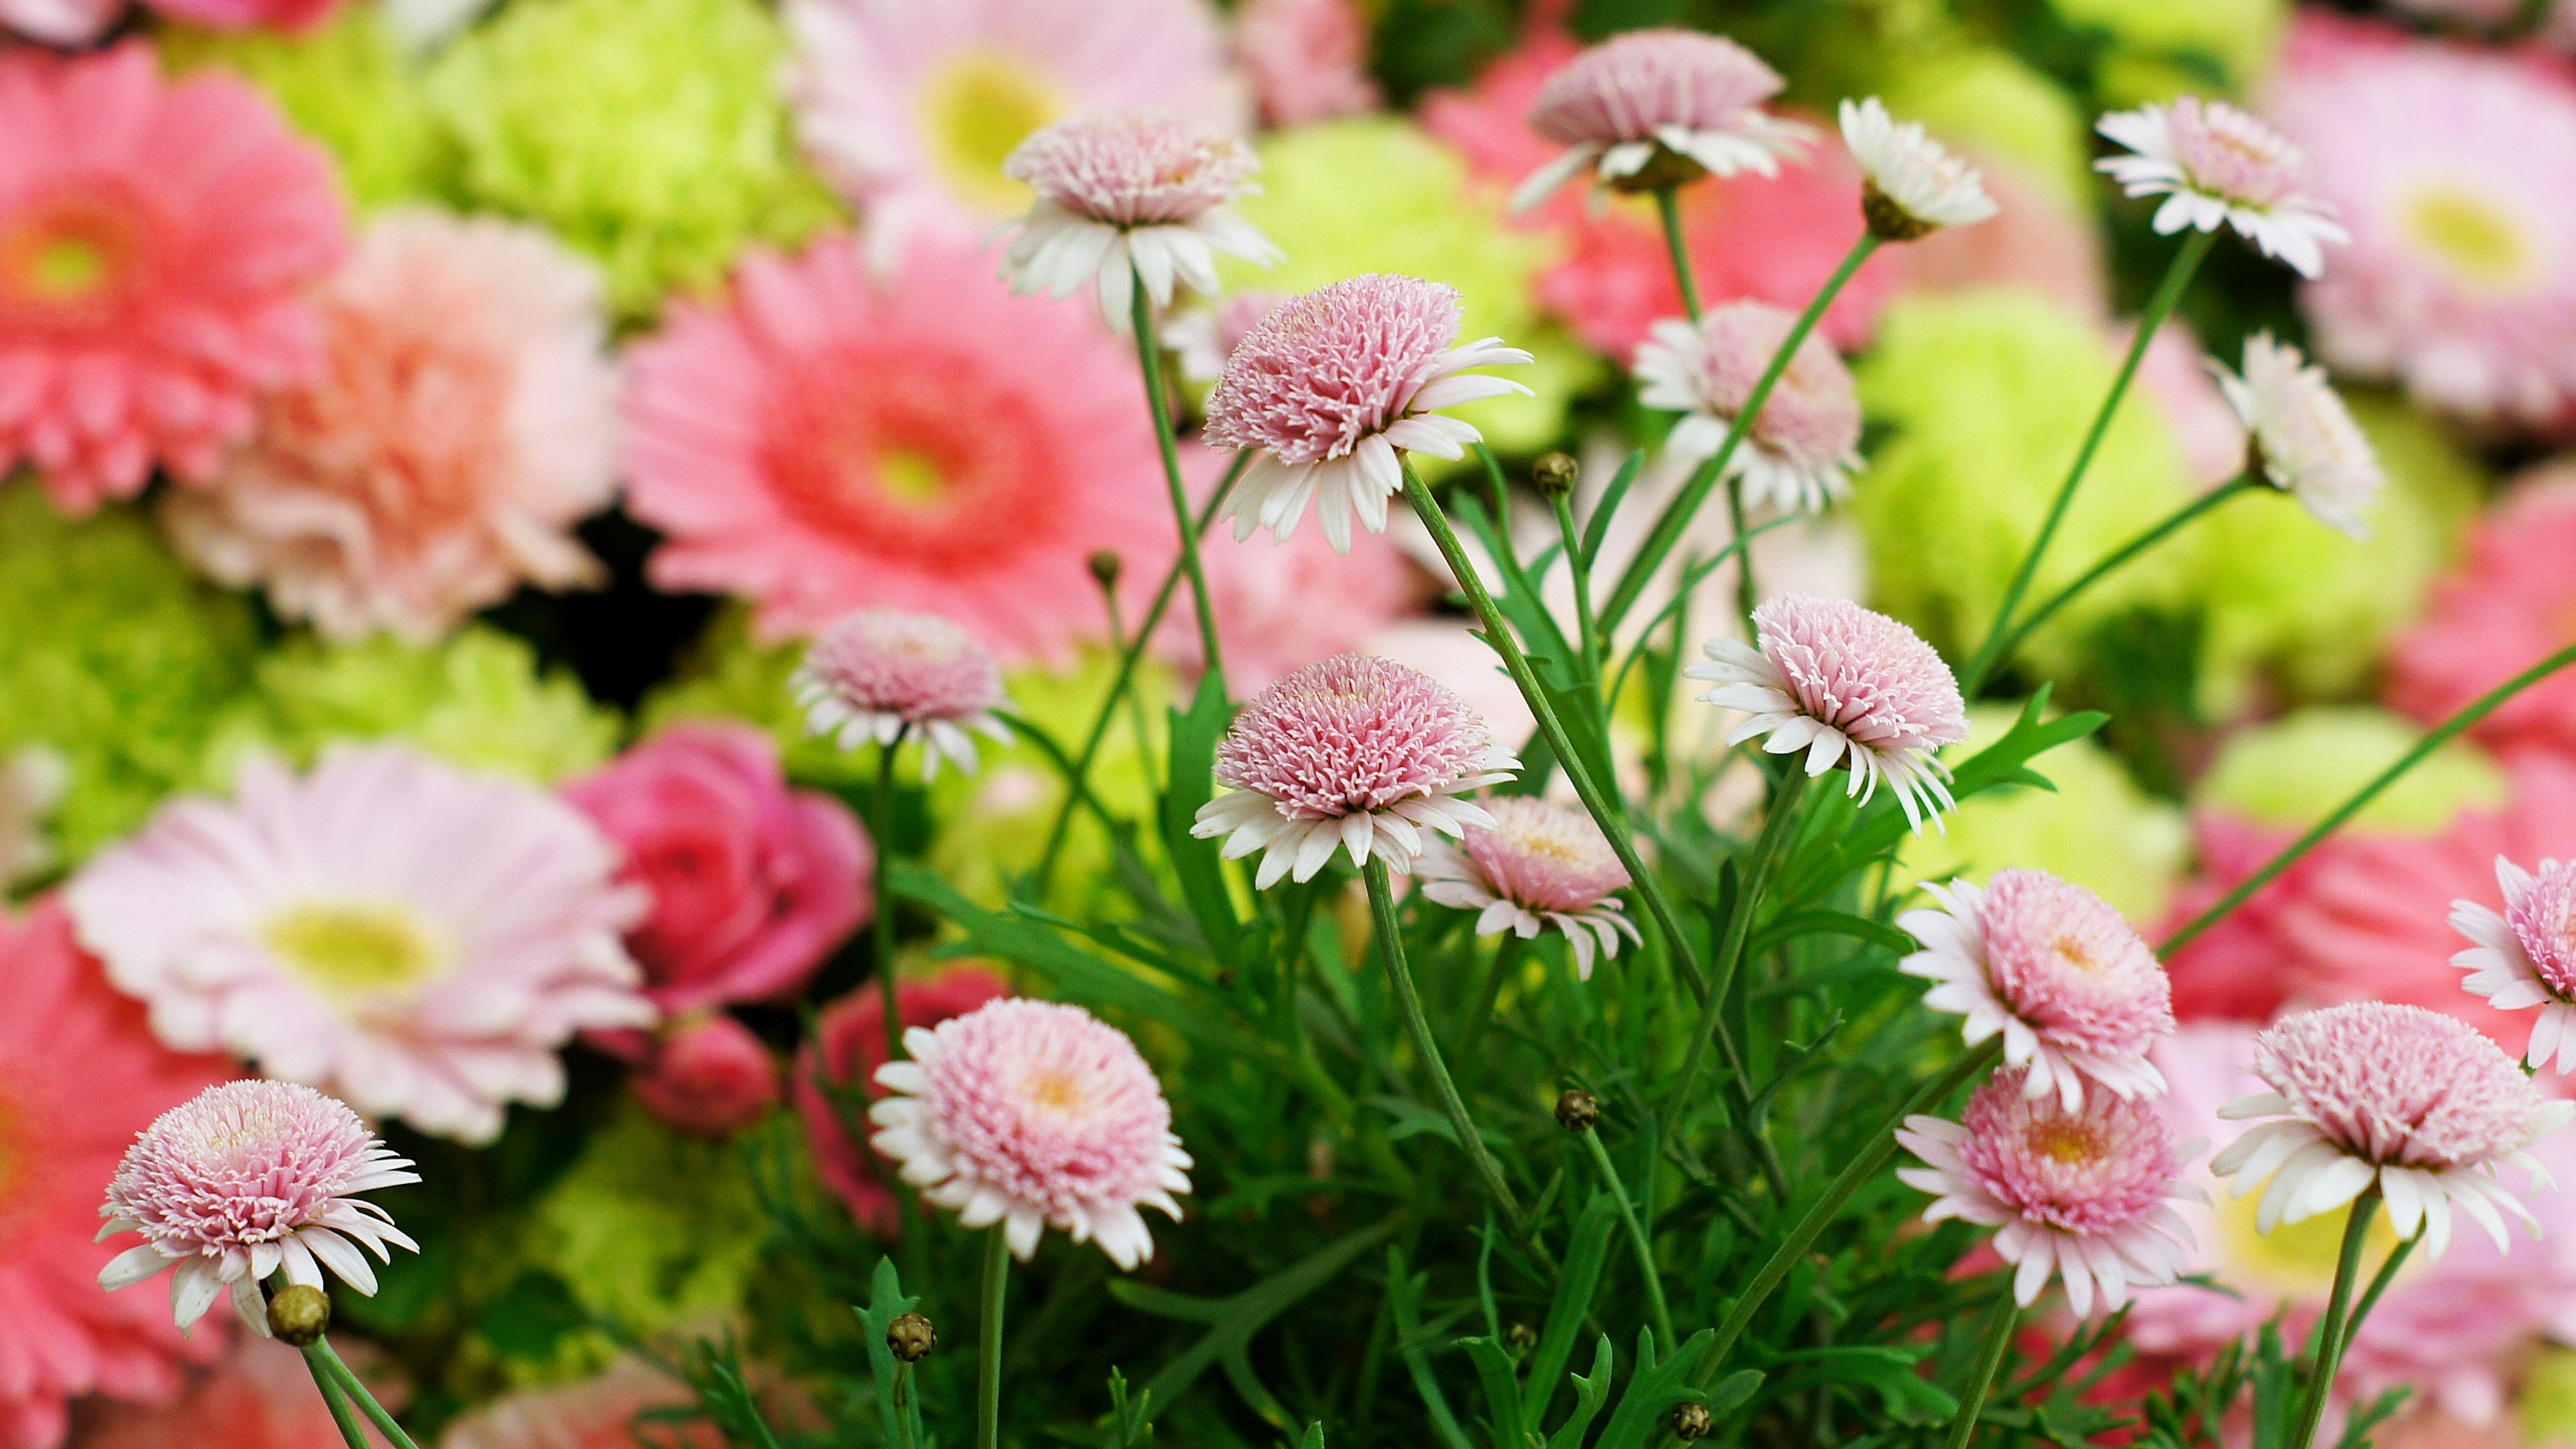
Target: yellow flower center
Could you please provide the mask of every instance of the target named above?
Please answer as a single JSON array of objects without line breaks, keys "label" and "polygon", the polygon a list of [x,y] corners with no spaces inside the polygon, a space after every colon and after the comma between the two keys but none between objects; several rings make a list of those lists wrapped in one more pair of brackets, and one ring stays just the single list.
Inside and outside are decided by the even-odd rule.
[{"label": "yellow flower center", "polygon": [[1029,205],[1030,188],[1002,174],[1003,163],[1025,137],[1063,115],[1069,107],[1058,89],[1021,59],[996,51],[967,51],[950,59],[922,91],[922,133],[940,170],[965,202],[996,217],[1014,214]]},{"label": "yellow flower center", "polygon": [[2531,278],[2539,261],[2533,239],[2510,211],[2486,197],[2458,187],[2436,184],[2419,191],[2404,211],[2403,226],[2412,239],[2459,284],[2474,291],[2504,291]]},{"label": "yellow flower center", "polygon": [[26,276],[30,292],[48,300],[70,300],[94,294],[107,282],[109,273],[108,260],[103,250],[87,239],[76,237],[59,238],[37,251],[27,267]]},{"label": "yellow flower center", "polygon": [[2087,975],[2099,976],[2106,973],[2109,963],[2102,959],[2079,938],[2071,934],[2061,937],[2051,944],[2053,951],[2065,965]]},{"label": "yellow flower center", "polygon": [[[2256,1224],[2262,1190],[2235,1199],[2224,1186],[2212,1189],[2225,1265],[2216,1277],[2253,1297],[2275,1296],[2296,1301],[2323,1301],[2331,1292],[2349,1209],[2337,1209],[2293,1223],[2277,1224],[2268,1236],[2257,1231]],[[2374,1274],[2397,1242],[2384,1210],[2373,1220],[2364,1241],[2362,1271]],[[2399,1276],[2416,1270],[2412,1262]]]},{"label": "yellow flower center", "polygon": [[1026,1080],[1025,1087],[1028,1100],[1032,1105],[1061,1114],[1071,1114],[1083,1104],[1081,1085],[1072,1074],[1061,1070],[1041,1069]]},{"label": "yellow flower center", "polygon": [[407,908],[390,905],[311,902],[290,907],[270,920],[262,934],[269,947],[306,981],[336,996],[375,994],[416,986],[444,972],[447,956],[431,929]]},{"label": "yellow flower center", "polygon": [[933,459],[917,451],[898,449],[881,454],[877,462],[877,484],[886,497],[900,504],[926,508],[940,504],[948,491],[946,477]]},{"label": "yellow flower center", "polygon": [[2100,1155],[2100,1145],[2094,1132],[2082,1122],[2059,1119],[2036,1125],[2025,1138],[2032,1150],[2057,1162],[2070,1164],[2088,1161]]}]

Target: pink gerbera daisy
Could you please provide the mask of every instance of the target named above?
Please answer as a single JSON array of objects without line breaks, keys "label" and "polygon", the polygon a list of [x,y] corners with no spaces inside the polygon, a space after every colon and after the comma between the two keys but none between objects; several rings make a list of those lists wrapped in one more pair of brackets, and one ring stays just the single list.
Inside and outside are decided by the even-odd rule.
[{"label": "pink gerbera daisy", "polygon": [[960,244],[924,239],[884,283],[869,278],[846,237],[830,237],[792,258],[755,253],[722,302],[676,304],[663,331],[635,349],[628,402],[630,507],[671,537],[651,560],[651,578],[662,588],[728,590],[755,599],[765,632],[812,633],[860,607],[891,607],[950,617],[1016,658],[1059,655],[1095,612],[1064,605],[1095,593],[1086,560],[1101,547],[1127,552],[1135,577],[1160,571],[1173,527],[1158,492],[1136,484],[1156,469],[1150,421],[1132,358],[1075,304],[1009,295],[986,261]]},{"label": "pink gerbera daisy", "polygon": [[32,462],[59,506],[76,514],[139,491],[156,463],[193,483],[213,476],[223,447],[252,431],[256,393],[292,379],[318,360],[319,333],[299,290],[327,273],[343,252],[345,219],[325,154],[294,136],[259,91],[216,69],[164,86],[150,48],[138,43],[67,59],[20,47],[0,57],[0,471]]},{"label": "pink gerbera daisy", "polygon": [[1616,956],[1622,934],[1632,941],[1642,940],[1615,893],[1633,883],[1600,828],[1587,812],[1527,796],[1496,796],[1482,802],[1495,824],[1465,827],[1459,848],[1431,840],[1419,865],[1425,897],[1456,908],[1479,911],[1476,934],[1491,935],[1509,930],[1522,939],[1533,938],[1550,925],[1564,935],[1574,951],[1578,979],[1590,980],[1596,955]]},{"label": "pink gerbera daisy", "polygon": [[1234,11],[1234,52],[1252,85],[1263,119],[1273,126],[1292,126],[1375,109],[1382,97],[1367,69],[1370,19],[1353,0],[1245,0]]},{"label": "pink gerbera daisy", "polygon": [[[1811,331],[1801,343],[1725,467],[1727,479],[1742,478],[1745,505],[1814,512],[1849,494],[1850,474],[1860,466],[1861,407],[1850,372],[1823,336]],[[1635,371],[1642,405],[1684,414],[1667,441],[1666,452],[1693,465],[1716,454],[1758,382],[1796,324],[1796,314],[1760,302],[1738,301],[1710,309],[1695,323],[1672,318],[1657,324],[1636,353]]]},{"label": "pink gerbera daisy", "polygon": [[856,749],[870,741],[890,750],[908,733],[919,735],[927,778],[934,778],[944,756],[970,774],[977,766],[977,753],[970,730],[1007,743],[1012,736],[993,712],[1007,703],[999,665],[966,631],[943,619],[891,610],[863,610],[835,624],[810,650],[791,683],[814,734],[833,736],[843,749]]},{"label": "pink gerbera daisy", "polygon": [[220,1058],[176,1055],[154,1039],[140,1006],[110,988],[95,961],[79,952],[60,904],[48,897],[14,920],[0,911],[0,977],[9,1003],[0,1013],[0,1262],[0,1441],[0,1449],[52,1449],[64,1441],[67,1400],[94,1392],[125,1400],[166,1401],[179,1391],[181,1362],[211,1357],[214,1344],[182,1342],[166,1309],[151,1302],[103,1297],[93,1279],[106,1251],[93,1248],[99,1191],[127,1146],[159,1113],[232,1074]]},{"label": "pink gerbera daisy", "polygon": [[276,611],[344,639],[386,628],[414,641],[435,638],[526,582],[557,589],[597,581],[600,566],[567,531],[575,521],[606,506],[615,490],[615,374],[604,351],[605,325],[598,274],[538,229],[489,218],[461,219],[419,208],[380,214],[352,260],[314,297],[325,327],[327,361],[316,377],[269,395],[255,439],[229,456],[210,488],[173,494],[164,515],[182,551],[224,583],[265,586]]},{"label": "pink gerbera daisy", "polygon": [[2494,865],[2504,907],[2499,911],[2465,898],[2452,902],[2451,926],[2474,945],[2452,956],[2453,964],[2469,972],[2462,985],[2504,1012],[2540,1007],[2523,1059],[2535,1067],[2546,1066],[2554,1055],[2558,1072],[2576,1071],[2576,863],[2544,859],[2535,873],[2500,855]]},{"label": "pink gerbera daisy", "polygon": [[183,1050],[223,1049],[256,1062],[269,1076],[326,1086],[372,1116],[399,1116],[428,1132],[480,1143],[498,1135],[509,1102],[556,1103],[566,1084],[556,1051],[578,1031],[650,1025],[656,1017],[620,937],[649,905],[640,891],[615,884],[616,847],[575,807],[514,780],[469,774],[400,746],[338,747],[301,778],[263,757],[244,767],[234,801],[187,797],[167,805],[134,837],[92,859],[65,893],[84,942],[107,962],[112,981],[150,1004],[155,1032]]},{"label": "pink gerbera daisy", "polygon": [[1805,125],[1776,118],[1762,108],[1784,84],[1780,76],[1751,52],[1723,37],[1674,28],[1630,31],[1585,51],[1550,76],[1535,96],[1527,119],[1537,135],[1567,148],[1556,160],[1527,177],[1513,197],[1515,210],[1531,208],[1566,181],[1589,168],[1603,185],[1619,189],[1654,189],[1706,175],[1729,176],[1746,170],[1771,175],[1782,158],[1795,158],[1813,133]]},{"label": "pink gerbera daisy", "polygon": [[[2567,644],[2576,618],[2576,572],[2566,565],[2576,554],[2576,471],[2553,465],[2527,479],[2476,524],[2456,566],[2437,584],[2423,616],[2395,645],[2389,658],[2386,697],[2390,706],[2429,725],[2441,721]],[[2576,755],[2576,671],[2560,671],[2519,692],[2474,727],[2472,737],[2506,752],[2530,749]]]},{"label": "pink gerbera daisy", "polygon": [[1171,1112],[1152,1070],[1127,1036],[1073,1005],[1007,997],[931,1028],[907,1029],[903,1042],[911,1060],[879,1066],[875,1080],[895,1093],[870,1107],[876,1149],[902,1164],[902,1176],[971,1229],[1000,1224],[1014,1255],[1027,1261],[1048,1225],[1067,1231],[1075,1242],[1094,1241],[1122,1270],[1151,1258],[1152,1239],[1138,1209],[1151,1206],[1178,1220],[1181,1211],[1172,1194],[1189,1192],[1191,1158],[1170,1128]]}]

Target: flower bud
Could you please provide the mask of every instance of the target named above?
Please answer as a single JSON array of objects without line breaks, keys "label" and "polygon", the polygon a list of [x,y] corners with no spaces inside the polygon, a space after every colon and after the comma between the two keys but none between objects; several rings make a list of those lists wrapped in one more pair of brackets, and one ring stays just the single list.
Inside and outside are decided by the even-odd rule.
[{"label": "flower bud", "polygon": [[1123,562],[1119,553],[1114,550],[1104,548],[1093,552],[1088,556],[1087,567],[1092,575],[1104,589],[1114,588],[1122,572]]},{"label": "flower bud", "polygon": [[927,1357],[937,1346],[935,1327],[930,1319],[916,1312],[907,1312],[892,1320],[886,1335],[889,1348],[897,1359],[906,1363],[918,1363]]},{"label": "flower bud", "polygon": [[1687,1403],[1677,1407],[1672,1416],[1672,1428],[1677,1437],[1686,1442],[1694,1442],[1707,1436],[1714,1429],[1713,1416],[1705,1405],[1697,1403]]},{"label": "flower bud", "polygon": [[1536,1346],[1538,1339],[1537,1331],[1526,1323],[1516,1322],[1507,1327],[1504,1334],[1504,1344],[1513,1354],[1525,1354]]},{"label": "flower bud", "polygon": [[719,1013],[675,1025],[653,1047],[630,1083],[637,1098],[655,1116],[687,1133],[712,1138],[726,1136],[757,1121],[779,1097],[778,1071],[765,1045],[746,1027],[730,1015]]},{"label": "flower bud", "polygon": [[1551,499],[1571,491],[1579,476],[1579,464],[1575,458],[1561,451],[1552,451],[1539,458],[1533,466],[1533,482],[1540,492]]},{"label": "flower bud", "polygon": [[271,1336],[300,1349],[321,1340],[329,1325],[332,1309],[327,1294],[319,1288],[292,1284],[276,1294],[268,1301],[267,1320]]},{"label": "flower bud", "polygon": [[1578,1088],[1570,1088],[1561,1093],[1554,1108],[1555,1118],[1562,1127],[1570,1131],[1579,1132],[1591,1130],[1599,1121],[1601,1114],[1599,1102],[1591,1093]]}]

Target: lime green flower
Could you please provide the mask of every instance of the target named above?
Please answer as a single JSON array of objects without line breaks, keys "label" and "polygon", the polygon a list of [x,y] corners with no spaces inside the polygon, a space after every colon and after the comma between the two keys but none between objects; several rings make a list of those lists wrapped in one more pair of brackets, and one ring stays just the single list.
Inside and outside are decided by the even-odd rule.
[{"label": "lime green flower", "polygon": [[2522,1443],[2533,1445],[2561,1445],[2576,1441],[2576,1349],[2553,1346],[2541,1348],[2522,1364],[2522,1390],[2515,1407],[2522,1432]]},{"label": "lime green flower", "polygon": [[2267,73],[2289,13],[2288,0],[2053,0],[2054,8],[2074,26],[2106,33],[2112,43],[2098,74],[2104,101],[2115,106],[2167,100],[2184,91],[2207,93],[2213,88],[2209,70],[2214,65],[2223,88],[2250,91]]},{"label": "lime green flower", "polygon": [[247,685],[257,641],[247,601],[196,582],[164,546],[157,531],[134,509],[111,506],[77,525],[62,518],[34,484],[0,485],[0,757],[30,745],[46,745],[68,768],[68,790],[50,820],[55,848],[70,865],[139,824],[163,797],[192,778],[212,717]]},{"label": "lime green flower", "polygon": [[1900,117],[1920,121],[1936,134],[1980,153],[2013,160],[2032,178],[2048,186],[2059,199],[2090,214],[2101,198],[2101,180],[2091,169],[2090,119],[2059,86],[2006,50],[1974,46],[1942,49],[1914,63],[1901,62],[1885,86],[1885,103]]},{"label": "lime green flower", "polygon": [[239,71],[269,93],[291,122],[333,153],[345,192],[362,208],[404,199],[448,197],[452,191],[455,159],[451,142],[441,133],[422,92],[417,73],[375,5],[347,5],[323,25],[301,36],[263,29],[218,32],[173,25],[159,31],[159,46],[166,66],[174,73],[211,65]]},{"label": "lime green flower", "polygon": [[432,66],[426,79],[429,102],[462,147],[462,191],[476,202],[546,223],[606,266],[614,304],[632,318],[649,315],[672,288],[705,289],[719,282],[741,247],[756,240],[792,246],[836,220],[839,208],[796,158],[787,116],[774,88],[785,46],[769,10],[751,0],[515,0],[498,17],[455,42]]},{"label": "lime green flower", "polygon": [[[2372,706],[2316,706],[2231,736],[2195,791],[2195,805],[2223,810],[2259,825],[2302,830],[2338,806],[2420,740],[2423,732],[2413,723]],[[2421,835],[2438,834],[2463,809],[2501,809],[2510,791],[2507,777],[2489,758],[2469,745],[2453,741],[2420,763],[2359,812],[2354,823],[2362,828]]]}]

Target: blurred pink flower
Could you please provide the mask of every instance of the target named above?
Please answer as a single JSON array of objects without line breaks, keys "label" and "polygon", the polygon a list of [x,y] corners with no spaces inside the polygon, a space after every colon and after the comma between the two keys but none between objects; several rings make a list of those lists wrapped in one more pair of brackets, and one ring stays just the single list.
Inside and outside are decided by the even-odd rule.
[{"label": "blurred pink flower", "polygon": [[[2473,530],[2459,562],[2437,586],[2424,616],[2395,644],[2389,658],[2386,697],[2390,706],[2429,725],[2440,721],[2567,644],[2576,628],[2576,574],[2567,564],[2576,554],[2576,466],[2552,465],[2528,477]],[[2471,736],[2506,753],[2528,748],[2576,756],[2576,668],[2552,675],[2515,696],[2474,728]]]},{"label": "blurred pink flower", "polygon": [[[283,1343],[245,1333],[234,1335],[231,1351],[209,1371],[191,1375],[183,1396],[167,1406],[148,1407],[93,1401],[77,1411],[69,1449],[345,1449],[345,1445],[300,1353]],[[404,1398],[399,1385],[378,1383],[374,1367],[381,1358],[362,1341],[342,1338],[334,1345],[389,1407],[399,1408]],[[367,1425],[368,1445],[384,1445],[380,1432]]]},{"label": "blurred pink flower", "polygon": [[788,789],[774,744],[764,732],[746,725],[708,722],[673,726],[596,772],[563,785],[563,797],[590,816],[624,852],[617,878],[650,891],[652,910],[627,933],[627,946],[644,973],[643,993],[668,1016],[785,996],[797,990],[872,910],[872,843],[849,808],[828,794]]},{"label": "blurred pink flower", "polygon": [[191,483],[212,478],[223,447],[251,433],[256,394],[294,378],[319,360],[319,331],[299,289],[329,272],[344,251],[345,218],[325,153],[294,135],[262,93],[226,72],[210,69],[165,86],[152,49],[139,42],[68,59],[21,47],[0,55],[0,472],[31,462],[59,507],[75,515],[140,491],[156,463]]},{"label": "blurred pink flower", "polygon": [[0,911],[0,982],[6,982],[8,1005],[0,1014],[0,1179],[0,1449],[51,1449],[64,1441],[67,1400],[92,1393],[148,1402],[165,1402],[181,1390],[180,1364],[211,1359],[223,1340],[221,1331],[184,1341],[173,1325],[167,1299],[153,1294],[108,1295],[94,1278],[114,1250],[94,1246],[100,1197],[129,1143],[162,1112],[231,1075],[230,1065],[215,1057],[175,1055],[153,1038],[141,1006],[109,987],[98,963],[77,949],[62,906],[49,897],[15,920]]},{"label": "blurred pink flower", "polygon": [[865,273],[847,235],[829,235],[793,258],[755,252],[723,299],[675,304],[662,331],[635,347],[628,399],[630,508],[670,537],[651,559],[650,578],[663,589],[732,591],[754,599],[764,634],[811,634],[863,606],[938,614],[965,626],[1010,660],[1058,656],[1100,616],[1086,560],[1100,547],[1125,552],[1131,581],[1157,577],[1176,546],[1167,504],[1158,488],[1150,423],[1132,356],[1077,303],[1010,295],[987,257],[958,242],[923,240],[882,284]]},{"label": "blurred pink flower", "polygon": [[[823,1010],[813,1035],[800,1048],[789,1090],[821,1182],[841,1199],[857,1226],[879,1239],[893,1239],[901,1226],[895,1197],[883,1178],[875,1153],[860,1146],[845,1124],[864,1121],[864,1109],[856,1104],[836,1104],[825,1087],[875,1100],[887,1090],[875,1082],[875,1070],[887,1060],[881,991],[871,981]],[[1001,978],[971,966],[958,966],[930,979],[898,982],[898,1009],[903,1027],[931,1027],[1007,994]]]},{"label": "blurred pink flower", "polygon": [[683,1131],[709,1138],[724,1137],[756,1122],[779,1098],[778,1067],[761,1041],[733,1016],[717,1013],[688,1020],[664,1031],[650,1044],[629,1083],[638,1100],[659,1119]]},{"label": "blurred pink flower", "polygon": [[1290,126],[1373,109],[1380,100],[1379,87],[1366,71],[1370,40],[1368,19],[1351,0],[1245,0],[1235,13],[1234,52],[1250,80],[1264,121],[1273,126]]},{"label": "blurred pink flower", "polygon": [[595,1376],[570,1383],[507,1393],[456,1419],[445,1432],[440,1449],[629,1449],[646,1442],[672,1449],[720,1449],[728,1442],[712,1423],[696,1420],[650,1422],[647,1439],[637,1433],[636,1416],[647,1409],[689,1408],[695,1401],[686,1384],[637,1358],[627,1356]]}]

